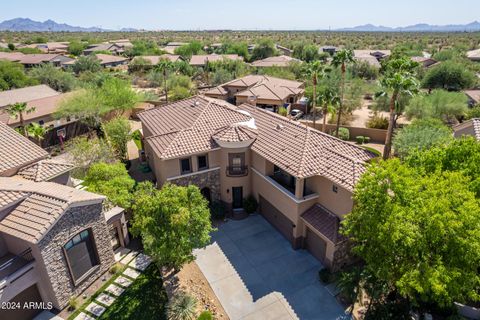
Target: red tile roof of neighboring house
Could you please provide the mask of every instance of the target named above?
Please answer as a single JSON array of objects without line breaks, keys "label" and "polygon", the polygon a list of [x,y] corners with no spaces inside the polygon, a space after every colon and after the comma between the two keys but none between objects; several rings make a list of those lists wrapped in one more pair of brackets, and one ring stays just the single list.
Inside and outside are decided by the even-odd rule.
[{"label": "red tile roof of neighboring house", "polygon": [[287,67],[293,62],[300,62],[300,60],[284,55],[280,55],[282,56],[277,56],[271,57],[261,60],[259,60],[252,62],[252,65],[256,67]]},{"label": "red tile roof of neighboring house", "polygon": [[41,99],[60,95],[61,93],[56,91],[52,89],[46,85],[36,85],[38,86],[33,86],[22,88],[9,90],[0,92],[0,107],[2,107],[16,103],[22,103],[32,101],[37,99]]},{"label": "red tile roof of neighboring house", "polygon": [[95,55],[102,65],[107,64],[118,62],[125,62],[129,59],[121,56],[117,56],[104,54],[95,54]]},{"label": "red tile roof of neighboring house", "polygon": [[[351,191],[354,185],[365,169],[365,162],[375,157],[373,153],[361,148],[268,111],[245,104],[238,107],[229,104],[224,101],[198,96],[139,113],[139,117],[145,127],[144,133],[147,141],[160,159],[170,159],[211,150],[219,147],[212,137],[219,131],[230,125],[254,119],[258,130],[258,135],[250,148],[294,177],[304,178],[317,175],[323,176]],[[250,116],[243,112],[247,111]]]},{"label": "red tile roof of neighboring house", "polygon": [[462,129],[471,128],[470,134],[474,136],[476,139],[480,141],[480,118],[474,118],[457,125],[452,128],[456,132]]},{"label": "red tile roof of neighboring house", "polygon": [[480,90],[465,90],[464,93],[469,97],[476,103],[480,103]]},{"label": "red tile roof of neighboring house", "polygon": [[66,173],[70,171],[74,168],[74,165],[70,164],[49,159],[45,159],[32,164],[19,170],[18,175],[28,180],[39,182],[44,181],[48,181],[62,174]]},{"label": "red tile roof of neighboring house", "polygon": [[316,230],[326,237],[328,239],[335,244],[346,240],[346,237],[339,233],[340,223],[340,219],[335,214],[331,212],[327,209],[319,204],[315,204],[301,215],[302,219]]}]

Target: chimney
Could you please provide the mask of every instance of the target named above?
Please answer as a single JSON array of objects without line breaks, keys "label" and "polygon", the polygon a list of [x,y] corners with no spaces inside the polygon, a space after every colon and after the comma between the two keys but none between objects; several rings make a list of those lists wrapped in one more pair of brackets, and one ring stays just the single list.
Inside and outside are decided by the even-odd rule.
[{"label": "chimney", "polygon": [[247,103],[253,106],[256,106],[257,98],[256,96],[249,96],[247,99]]}]

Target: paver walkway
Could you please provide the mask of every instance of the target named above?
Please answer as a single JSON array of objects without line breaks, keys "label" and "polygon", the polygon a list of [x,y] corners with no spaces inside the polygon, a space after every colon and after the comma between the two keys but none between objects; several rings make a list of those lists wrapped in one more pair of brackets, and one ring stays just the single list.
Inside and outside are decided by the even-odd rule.
[{"label": "paver walkway", "polygon": [[298,319],[315,320],[349,319],[341,306],[323,285],[318,281],[318,272],[323,266],[305,250],[293,250],[289,242],[265,220],[260,215],[254,215],[242,221],[231,221],[219,227],[217,232],[212,235],[212,244],[203,249],[195,251],[196,261],[221,303],[231,320],[244,319]]}]

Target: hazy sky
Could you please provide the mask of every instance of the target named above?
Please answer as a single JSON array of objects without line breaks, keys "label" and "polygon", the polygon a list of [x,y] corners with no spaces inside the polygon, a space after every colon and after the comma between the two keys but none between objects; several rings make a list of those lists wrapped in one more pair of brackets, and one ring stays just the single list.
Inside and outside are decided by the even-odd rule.
[{"label": "hazy sky", "polygon": [[57,22],[80,26],[99,26],[104,28],[117,29],[123,27],[129,27],[151,29],[189,30],[208,29],[277,29],[281,30],[320,29],[347,27],[370,23],[377,25],[402,26],[419,23],[440,24],[461,24],[468,23],[480,18],[480,0],[398,0],[394,1],[382,0],[342,0],[296,0],[246,0],[238,1],[199,0],[173,0],[169,1],[159,0],[54,0],[41,1],[37,0],[0,0],[0,21],[20,17],[25,17],[42,21],[51,19]]}]

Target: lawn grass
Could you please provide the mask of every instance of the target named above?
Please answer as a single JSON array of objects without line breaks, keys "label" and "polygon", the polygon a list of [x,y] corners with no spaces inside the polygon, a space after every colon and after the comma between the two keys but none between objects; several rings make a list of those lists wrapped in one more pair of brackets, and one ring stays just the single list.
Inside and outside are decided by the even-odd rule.
[{"label": "lawn grass", "polygon": [[168,300],[167,294],[164,290],[160,272],[157,266],[152,264],[134,281],[98,319],[137,319],[141,320],[160,319],[166,319],[165,310]]}]

